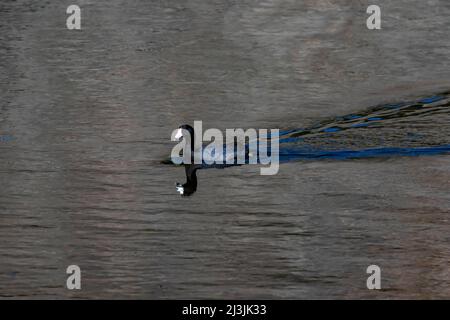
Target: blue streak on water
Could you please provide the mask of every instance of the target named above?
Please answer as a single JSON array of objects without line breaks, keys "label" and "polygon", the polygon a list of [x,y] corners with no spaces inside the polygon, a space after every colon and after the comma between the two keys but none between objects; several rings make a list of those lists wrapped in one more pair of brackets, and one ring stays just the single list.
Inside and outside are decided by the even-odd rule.
[{"label": "blue streak on water", "polygon": [[9,135],[0,135],[0,142],[9,142],[13,140],[14,139],[13,136]]},{"label": "blue streak on water", "polygon": [[292,137],[290,138],[285,138],[279,139],[279,143],[281,143],[279,144],[284,143],[297,142],[302,139],[299,137]]},{"label": "blue streak on water", "polygon": [[362,118],[362,116],[358,115],[348,115],[343,117],[345,118],[343,119],[348,120],[352,120]]},{"label": "blue streak on water", "polygon": [[[355,113],[335,118],[298,131],[294,130],[284,131],[286,137],[280,138],[280,149],[279,153],[281,162],[305,159],[347,159],[400,156],[412,156],[446,154],[450,152],[449,139],[440,140],[441,143],[434,145],[427,141],[421,141],[422,137],[426,137],[431,132],[404,132],[406,123],[416,130],[423,129],[423,125],[415,126],[431,113],[426,113],[427,108],[420,109],[427,104],[445,100],[436,106],[437,110],[435,115],[442,119],[450,114],[449,93],[424,98],[413,101],[382,105],[377,106],[362,112]],[[376,137],[374,146],[358,146],[361,140],[354,140],[353,132],[358,133],[360,139]],[[371,126],[373,121],[377,121],[378,129],[369,135],[356,129]],[[409,144],[410,140],[425,144],[425,146]],[[384,135],[382,130],[391,127],[391,131],[387,130],[388,135]],[[351,133],[341,137],[339,132],[345,132]],[[430,129],[434,130],[433,121],[428,121],[431,125]],[[399,128],[393,131],[397,134],[390,136],[393,128]],[[443,132],[432,131],[437,136]],[[308,141],[314,141],[314,145],[309,145]],[[335,133],[331,136],[324,133]],[[333,136],[334,141],[327,138]]]},{"label": "blue streak on water", "polygon": [[439,101],[445,98],[442,96],[433,96],[431,97],[425,98],[421,100],[419,100],[420,103],[424,103],[427,104]]},{"label": "blue streak on water", "polygon": [[369,126],[369,123],[356,123],[358,124],[354,124],[350,127],[356,128],[361,127],[365,127]]},{"label": "blue streak on water", "polygon": [[295,132],[300,132],[303,130],[301,129],[291,129],[289,130],[280,130],[278,134],[273,133],[272,131],[268,131],[267,136],[268,138],[277,137],[277,136],[280,137],[284,135],[286,135]]},{"label": "blue streak on water", "polygon": [[346,159],[367,158],[381,157],[400,156],[416,156],[445,154],[450,153],[450,144],[441,146],[427,147],[405,148],[397,147],[375,148],[359,150],[321,150],[299,149],[280,149],[279,154],[280,162],[287,162],[295,160],[310,159],[337,159],[342,160]]},{"label": "blue streak on water", "polygon": [[341,130],[340,128],[336,127],[330,127],[332,128],[327,128],[322,131],[324,132],[336,132]]}]

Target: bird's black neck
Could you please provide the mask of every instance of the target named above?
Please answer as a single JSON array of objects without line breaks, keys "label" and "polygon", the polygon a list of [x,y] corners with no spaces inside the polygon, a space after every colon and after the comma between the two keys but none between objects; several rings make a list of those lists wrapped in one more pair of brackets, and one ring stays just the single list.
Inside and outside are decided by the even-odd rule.
[{"label": "bird's black neck", "polygon": [[185,196],[189,196],[196,192],[197,188],[197,179],[196,172],[199,167],[196,165],[191,164],[189,165],[185,165],[186,178],[186,182],[183,186],[184,193],[182,194]]},{"label": "bird's black neck", "polygon": [[196,172],[198,168],[194,165],[186,165],[185,168],[187,183],[188,184],[197,186],[197,179]]}]

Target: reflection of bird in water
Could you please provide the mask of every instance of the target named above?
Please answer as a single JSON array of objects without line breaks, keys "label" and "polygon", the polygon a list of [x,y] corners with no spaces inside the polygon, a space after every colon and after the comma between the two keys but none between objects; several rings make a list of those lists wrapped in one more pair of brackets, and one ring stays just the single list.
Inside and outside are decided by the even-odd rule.
[{"label": "reflection of bird in water", "polygon": [[183,184],[177,183],[176,186],[177,191],[183,196],[189,196],[197,191],[197,180],[196,171],[202,166],[200,165],[196,165],[190,164],[192,165],[185,165],[186,181],[187,182]]}]

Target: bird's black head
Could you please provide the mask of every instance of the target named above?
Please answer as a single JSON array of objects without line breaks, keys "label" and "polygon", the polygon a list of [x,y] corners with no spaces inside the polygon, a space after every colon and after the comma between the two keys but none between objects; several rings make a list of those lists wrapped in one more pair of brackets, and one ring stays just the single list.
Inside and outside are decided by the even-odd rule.
[{"label": "bird's black head", "polygon": [[194,131],[193,127],[187,124],[183,124],[185,125],[182,125],[178,128],[183,129],[184,129],[188,131],[192,136],[194,135]]},{"label": "bird's black head", "polygon": [[183,139],[187,139],[189,140],[186,140],[190,142],[191,150],[195,149],[194,148],[194,130],[191,125],[185,124],[179,127],[177,132],[175,134],[175,139],[181,140]]}]

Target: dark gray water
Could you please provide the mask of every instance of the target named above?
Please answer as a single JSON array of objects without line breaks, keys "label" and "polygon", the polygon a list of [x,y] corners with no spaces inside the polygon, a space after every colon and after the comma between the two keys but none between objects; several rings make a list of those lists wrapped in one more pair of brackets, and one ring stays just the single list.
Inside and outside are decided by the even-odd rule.
[{"label": "dark gray water", "polygon": [[[0,297],[63,298],[450,298],[449,246],[450,186],[450,157],[446,155],[348,160],[302,161],[283,164],[276,176],[260,176],[257,165],[199,172],[199,189],[193,197],[181,198],[175,191],[175,182],[184,180],[183,169],[160,164],[173,147],[169,133],[181,124],[202,119],[205,128],[304,128],[319,121],[365,109],[376,104],[413,100],[450,89],[449,1],[377,1],[382,10],[382,30],[368,30],[365,25],[367,1],[118,1],[77,1],[82,11],[82,31],[68,31],[65,26],[67,4],[59,1],[3,0],[0,4]],[[69,292],[65,287],[67,265],[78,264],[82,271],[82,290]],[[366,287],[366,268],[373,263],[382,269],[382,291],[369,291]],[[435,127],[428,122],[424,134],[436,143],[437,125],[449,130],[439,116]],[[449,138],[441,132],[439,143]]]}]

